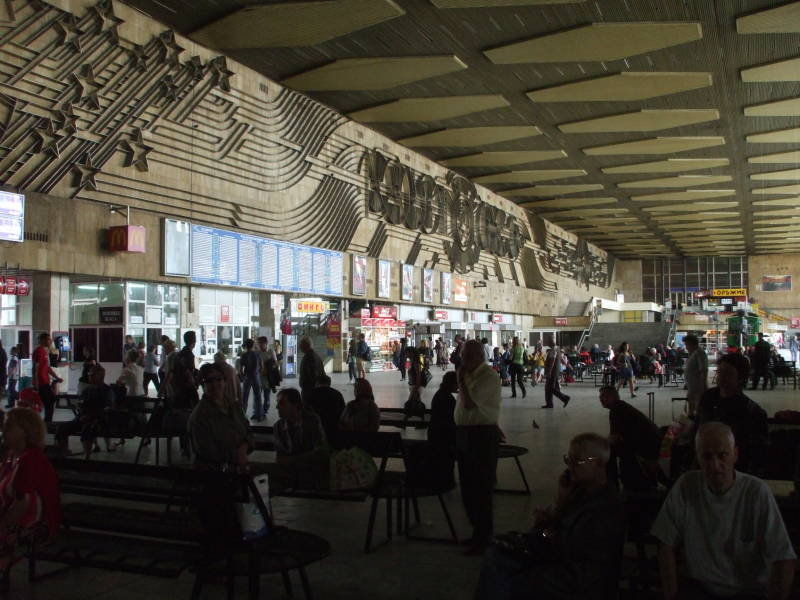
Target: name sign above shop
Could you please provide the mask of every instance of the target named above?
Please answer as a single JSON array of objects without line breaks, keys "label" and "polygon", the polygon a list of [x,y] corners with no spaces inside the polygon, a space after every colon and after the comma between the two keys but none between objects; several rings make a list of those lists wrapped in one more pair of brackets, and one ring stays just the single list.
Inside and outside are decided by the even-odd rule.
[{"label": "name sign above shop", "polygon": [[407,322],[401,321],[391,318],[367,318],[361,317],[361,327],[381,327],[386,328],[405,327]]},{"label": "name sign above shop", "polygon": [[376,318],[388,318],[397,319],[397,307],[395,306],[378,305],[372,307],[371,313],[371,317]]},{"label": "name sign above shop", "polygon": [[299,300],[291,299],[292,313],[311,314],[319,314],[328,312],[330,309],[330,303],[323,301],[315,301]]},{"label": "name sign above shop", "polygon": [[268,239],[194,224],[191,237],[191,280],[195,283],[268,289],[336,296],[341,296],[343,291],[343,255],[339,252]]},{"label": "name sign above shop", "polygon": [[101,307],[99,309],[99,321],[101,324],[110,325],[122,324],[123,320],[124,310],[122,306],[110,307]]},{"label": "name sign above shop", "polygon": [[713,297],[747,297],[747,288],[724,288],[722,289],[713,289],[712,292]]}]

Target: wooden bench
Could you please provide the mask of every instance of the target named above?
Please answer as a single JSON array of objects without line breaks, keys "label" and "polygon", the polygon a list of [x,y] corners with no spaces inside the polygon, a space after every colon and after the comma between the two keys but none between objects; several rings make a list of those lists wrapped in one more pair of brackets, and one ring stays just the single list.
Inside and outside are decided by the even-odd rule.
[{"label": "wooden bench", "polygon": [[[312,596],[304,566],[328,556],[330,549],[326,540],[310,534],[278,527],[262,539],[246,542],[227,531],[225,537],[212,533],[214,528],[203,522],[208,512],[197,511],[198,502],[208,498],[208,490],[224,490],[212,508],[222,514],[235,515],[233,502],[238,500],[235,490],[247,490],[257,502],[263,515],[267,513],[251,477],[226,473],[145,465],[134,465],[112,462],[57,459],[53,463],[58,472],[64,497],[80,499],[63,503],[64,526],[62,533],[49,544],[29,547],[30,577],[34,579],[37,560],[164,577],[176,577],[190,568],[197,569],[191,599],[198,599],[210,572],[226,575],[228,589],[233,590],[233,578],[238,575],[249,576],[251,600],[258,598],[259,576],[263,574],[280,572],[287,590],[291,590],[289,571],[298,570],[307,599]],[[108,500],[121,500],[124,504],[115,503]]]}]

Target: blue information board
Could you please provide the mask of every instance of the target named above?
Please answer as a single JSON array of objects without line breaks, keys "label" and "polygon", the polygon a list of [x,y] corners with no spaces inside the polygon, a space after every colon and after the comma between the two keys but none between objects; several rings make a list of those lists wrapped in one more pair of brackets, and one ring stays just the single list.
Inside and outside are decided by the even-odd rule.
[{"label": "blue information board", "polygon": [[343,255],[339,252],[290,243],[193,224],[191,237],[192,257],[191,278],[193,282],[335,296],[341,296],[343,289]]}]

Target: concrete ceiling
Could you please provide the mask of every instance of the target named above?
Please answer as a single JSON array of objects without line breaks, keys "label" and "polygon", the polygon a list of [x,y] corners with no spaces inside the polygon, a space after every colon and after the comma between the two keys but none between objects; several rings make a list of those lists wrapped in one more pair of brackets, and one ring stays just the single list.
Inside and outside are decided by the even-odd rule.
[{"label": "concrete ceiling", "polygon": [[[787,252],[800,250],[800,236],[776,247],[774,243],[800,210],[800,1],[714,0],[337,0],[298,2],[243,0],[125,0],[137,8],[178,31],[316,99],[492,189],[499,194],[621,256],[712,254]],[[723,222],[727,229],[723,239],[712,230]],[[624,236],[622,231],[643,231],[643,236]]]}]

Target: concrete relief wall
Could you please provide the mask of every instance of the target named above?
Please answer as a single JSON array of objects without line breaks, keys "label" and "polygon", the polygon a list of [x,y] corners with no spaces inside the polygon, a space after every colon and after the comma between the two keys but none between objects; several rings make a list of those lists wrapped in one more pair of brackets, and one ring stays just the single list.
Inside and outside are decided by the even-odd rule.
[{"label": "concrete relief wall", "polygon": [[643,302],[642,264],[640,260],[616,260],[614,266],[614,271],[612,281],[609,292],[613,294],[615,289],[619,289],[624,295],[626,302]]},{"label": "concrete relief wall", "polygon": [[[174,33],[118,2],[59,1],[56,6],[39,1],[5,3],[0,12],[3,41],[0,68],[0,184],[29,196],[28,229],[48,241],[28,240],[19,248],[7,248],[8,260],[25,268],[118,277],[160,279],[160,217],[168,216],[371,257],[372,268],[380,257],[412,265],[463,274],[471,281],[485,280],[489,286],[471,290],[469,307],[527,313],[560,314],[570,299],[606,296],[613,260],[603,251],[541,219],[531,220],[525,210],[296,92],[287,89]],[[100,239],[104,228],[125,223],[106,210],[108,203],[133,207],[134,223],[148,226],[148,257],[103,253]],[[375,297],[373,267],[367,296]]]},{"label": "concrete relief wall", "polygon": [[794,254],[757,255],[748,257],[749,285],[748,294],[764,308],[788,317],[795,316],[800,316],[800,253]]}]

